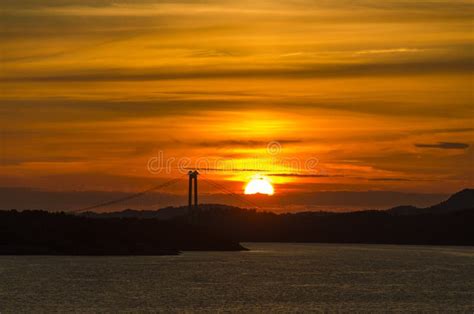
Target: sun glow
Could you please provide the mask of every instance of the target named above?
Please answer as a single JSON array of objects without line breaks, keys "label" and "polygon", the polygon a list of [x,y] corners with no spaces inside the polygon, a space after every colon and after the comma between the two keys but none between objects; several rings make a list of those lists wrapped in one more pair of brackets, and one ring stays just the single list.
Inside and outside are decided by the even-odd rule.
[{"label": "sun glow", "polygon": [[244,194],[260,194],[273,195],[274,193],[274,189],[268,178],[261,176],[254,176],[251,181],[249,181],[245,188]]}]

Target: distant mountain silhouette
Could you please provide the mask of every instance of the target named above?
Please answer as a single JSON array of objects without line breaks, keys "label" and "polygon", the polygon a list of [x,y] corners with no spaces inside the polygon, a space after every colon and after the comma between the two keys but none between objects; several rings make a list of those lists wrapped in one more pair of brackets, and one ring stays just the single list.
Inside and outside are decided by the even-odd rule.
[{"label": "distant mountain silhouette", "polygon": [[[122,211],[101,213],[95,212],[86,212],[80,215],[93,218],[144,218],[148,219],[152,218],[161,220],[165,220],[174,219],[180,217],[186,216],[188,212],[188,206],[181,206],[179,207],[167,207],[156,210],[142,210],[126,209]],[[215,210],[225,210],[240,209],[240,208],[232,206],[217,204],[202,204],[198,207],[202,210],[206,210],[210,209]]]},{"label": "distant mountain silhouette", "polygon": [[[242,242],[262,241],[277,242],[318,242],[341,243],[379,243],[402,244],[433,244],[474,245],[474,229],[470,226],[474,224],[474,207],[472,203],[473,190],[467,189],[453,195],[447,200],[439,204],[426,208],[417,208],[413,206],[401,206],[387,210],[369,210],[343,213],[329,212],[306,212],[279,214],[216,204],[201,204],[198,209],[196,223],[208,230],[214,230],[216,234],[222,234]],[[100,218],[121,217],[132,217],[145,219],[150,217],[162,221],[186,220],[187,207],[169,207],[155,211],[144,211],[128,210],[112,213],[84,213],[90,217]]]},{"label": "distant mountain silhouette", "polygon": [[[436,214],[445,213],[466,209],[474,208],[474,189],[465,189],[450,196],[447,200],[435,205],[425,208],[421,208],[409,205],[402,205],[387,210],[387,212],[396,215],[414,215],[430,213]],[[186,215],[188,210],[187,206],[179,207],[167,207],[156,210],[141,210],[127,209],[122,211],[101,213],[95,212],[86,212],[81,215],[94,218],[151,218],[165,220],[178,218]],[[234,206],[230,206],[219,204],[202,204],[198,207],[202,210],[239,210],[240,208]],[[302,212],[297,215],[302,215],[305,213],[308,215],[331,215],[336,213],[331,212]]]},{"label": "distant mountain silhouette", "polygon": [[474,208],[474,189],[465,189],[452,195],[447,200],[440,203],[439,204],[424,208],[419,208],[412,206],[399,206],[389,209],[388,212],[397,215],[412,215],[425,214],[429,213],[434,214],[448,213],[466,209]]},{"label": "distant mountain silhouette", "polygon": [[410,215],[419,214],[422,209],[414,206],[408,205],[402,205],[387,210],[387,212],[389,212],[395,215]]},{"label": "distant mountain silhouette", "polygon": [[428,210],[431,212],[438,213],[451,212],[470,208],[474,208],[474,189],[465,189],[461,191],[454,194],[447,200],[437,205],[429,207]]},{"label": "distant mountain silhouette", "polygon": [[177,217],[186,215],[188,208],[183,206],[184,207],[168,207],[156,210],[142,210],[126,209],[122,211],[101,213],[93,212],[86,212],[80,215],[93,218],[139,218],[154,219],[165,220],[172,219]]},{"label": "distant mountain silhouette", "polygon": [[200,205],[190,217],[187,207],[169,207],[156,211],[139,211],[128,209],[120,212],[106,213],[94,213],[90,212],[78,215],[40,211],[0,211],[0,255],[36,254],[99,255],[151,255],[176,254],[184,250],[245,250],[238,242],[300,242],[345,243],[410,244],[451,245],[474,245],[474,211],[473,200],[474,190],[466,189],[452,196],[442,203],[426,208],[418,208],[410,206],[401,206],[387,210],[370,210],[346,213],[308,212],[279,214],[216,204]]}]

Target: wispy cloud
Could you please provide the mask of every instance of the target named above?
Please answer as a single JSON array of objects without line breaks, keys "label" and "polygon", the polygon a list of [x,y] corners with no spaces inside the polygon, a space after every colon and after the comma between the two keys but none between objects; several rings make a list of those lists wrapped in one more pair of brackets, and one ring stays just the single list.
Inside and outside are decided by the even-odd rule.
[{"label": "wispy cloud", "polygon": [[51,73],[47,75],[38,74],[13,76],[0,78],[1,82],[70,82],[131,81],[152,81],[202,79],[243,78],[282,78],[289,79],[355,77],[388,76],[399,76],[433,74],[468,74],[474,70],[474,65],[470,57],[450,60],[432,60],[422,61],[363,63],[357,64],[340,63],[324,64],[307,64],[303,66],[290,66],[283,68],[276,67],[268,69],[258,68],[246,68],[209,70],[204,68],[200,70],[192,71],[184,69],[145,69],[140,71],[129,69],[101,69],[77,70],[72,73]]},{"label": "wispy cloud", "polygon": [[265,175],[268,175],[266,176],[281,177],[295,177],[304,178],[320,178],[339,177],[346,177],[343,175],[337,175],[321,174],[301,173],[270,173]]},{"label": "wispy cloud", "polygon": [[410,48],[393,48],[389,49],[377,49],[365,50],[361,50],[354,52],[357,54],[381,54],[400,53],[413,53],[423,51],[422,49]]},{"label": "wispy cloud", "polygon": [[424,179],[420,180],[411,179],[407,178],[403,178],[389,177],[383,178],[385,177],[381,177],[379,178],[368,178],[369,181],[385,181],[400,182],[417,181],[425,181]]},{"label": "wispy cloud", "polygon": [[[224,140],[220,141],[209,141],[199,142],[197,146],[210,147],[249,147],[260,147],[265,148],[269,144],[270,140]],[[294,144],[301,143],[303,140],[293,139],[281,139],[279,140],[272,140],[273,142],[277,142],[280,144]]]},{"label": "wispy cloud", "polygon": [[464,143],[450,142],[440,142],[432,144],[423,143],[419,143],[415,144],[416,147],[423,148],[428,148],[447,149],[465,149],[469,147],[469,144]]}]

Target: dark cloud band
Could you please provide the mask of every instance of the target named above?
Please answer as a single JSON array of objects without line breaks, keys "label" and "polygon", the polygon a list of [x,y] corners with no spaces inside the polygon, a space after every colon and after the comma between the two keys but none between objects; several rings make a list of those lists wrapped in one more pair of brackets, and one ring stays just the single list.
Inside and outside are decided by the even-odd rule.
[{"label": "dark cloud band", "polygon": [[465,149],[469,147],[469,144],[464,143],[448,142],[440,142],[433,144],[429,144],[419,143],[415,144],[416,147],[423,148],[429,148],[448,149]]}]

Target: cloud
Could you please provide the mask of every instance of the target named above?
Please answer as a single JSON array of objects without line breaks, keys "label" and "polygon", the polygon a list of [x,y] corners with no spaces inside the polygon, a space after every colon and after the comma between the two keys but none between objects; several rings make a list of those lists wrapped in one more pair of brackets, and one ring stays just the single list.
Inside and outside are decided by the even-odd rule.
[{"label": "cloud", "polygon": [[209,167],[203,168],[189,167],[185,167],[184,170],[197,170],[203,172],[201,173],[214,172],[266,172],[270,170],[266,169],[248,168],[235,168],[231,167],[225,168],[226,167],[220,168]]},{"label": "cloud", "polygon": [[200,142],[196,145],[204,147],[221,147],[219,148],[226,147],[260,147],[264,148],[271,142],[276,142],[283,145],[286,144],[292,144],[301,143],[301,140],[293,139],[283,139],[278,140],[232,140],[214,141],[210,141]]},{"label": "cloud", "polygon": [[301,173],[303,174],[297,173],[269,173],[271,174],[266,174],[267,176],[282,177],[290,177],[309,178],[318,178],[337,177],[344,177],[344,175],[338,175],[318,174],[307,174]]},{"label": "cloud", "polygon": [[314,64],[307,64],[303,66],[293,66],[269,68],[249,68],[199,69],[192,71],[181,69],[168,70],[160,68],[139,70],[127,69],[95,69],[83,70],[70,73],[51,73],[47,75],[13,76],[0,78],[1,82],[64,82],[139,81],[183,80],[194,79],[245,78],[274,78],[297,79],[353,77],[402,76],[406,75],[441,74],[470,74],[474,69],[474,65],[471,58],[461,58],[449,60],[430,60],[422,61],[363,63],[354,64],[350,63]]},{"label": "cloud", "polygon": [[409,53],[420,52],[424,50],[413,48],[392,48],[390,49],[377,49],[363,50],[357,51],[354,53],[359,54],[381,54],[400,53]]},{"label": "cloud", "polygon": [[344,21],[352,21],[360,19],[361,14],[365,17],[364,21],[390,21],[395,18],[404,21],[408,20],[423,21],[433,19],[466,19],[470,17],[473,6],[471,1],[425,1],[419,2],[399,0],[391,1],[364,0],[350,1],[328,1],[324,0],[314,1],[309,0],[295,1],[260,1],[239,3],[235,1],[222,1],[208,0],[200,1],[178,0],[140,0],[136,1],[124,0],[113,1],[109,0],[48,0],[44,1],[24,0],[20,1],[14,0],[3,0],[2,5],[7,9],[11,10],[30,9],[25,14],[38,14],[119,16],[132,15],[141,17],[150,15],[165,14],[170,11],[176,14],[200,15],[204,13],[233,14],[249,15],[250,14],[281,17],[294,16],[304,17],[309,16],[315,16],[323,18],[328,15],[333,19],[338,18]]},{"label": "cloud", "polygon": [[416,143],[415,146],[421,148],[429,148],[448,149],[465,149],[469,147],[469,144],[464,143],[448,142],[439,142],[435,144]]},{"label": "cloud", "polygon": [[405,178],[370,178],[367,180],[372,181],[389,181],[398,182],[413,181],[413,180]]},{"label": "cloud", "polygon": [[355,176],[341,175],[317,174],[310,174],[288,173],[270,173],[265,176],[286,177],[309,178],[349,178],[363,180],[374,181],[397,182],[401,182],[424,181],[434,181],[427,179],[416,179],[397,177],[383,177],[367,178]]},{"label": "cloud", "polygon": [[448,133],[459,133],[470,132],[474,131],[474,128],[470,127],[466,127],[464,128],[445,128],[425,129],[418,129],[411,132],[413,134],[429,134]]}]

